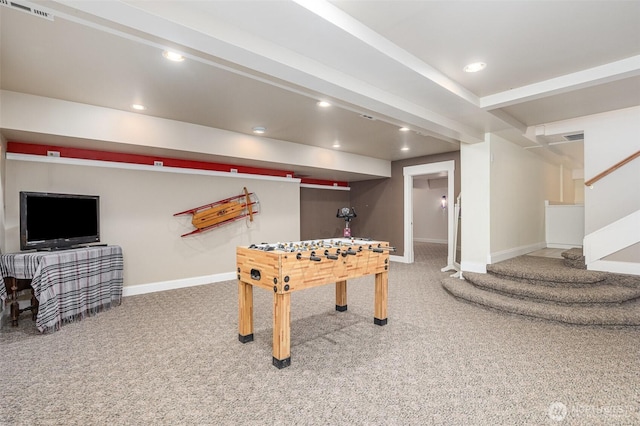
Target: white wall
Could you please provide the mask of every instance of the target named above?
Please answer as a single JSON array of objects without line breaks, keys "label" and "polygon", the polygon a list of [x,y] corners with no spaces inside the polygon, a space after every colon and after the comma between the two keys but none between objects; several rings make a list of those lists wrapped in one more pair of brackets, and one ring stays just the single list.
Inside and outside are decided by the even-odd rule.
[{"label": "white wall", "polygon": [[[293,165],[364,174],[376,177],[391,177],[391,162],[383,160],[300,144],[232,132],[224,130],[150,116],[143,114],[117,110],[8,91],[0,91],[0,128],[32,132],[69,138],[83,139],[112,144],[115,151],[127,150],[132,144],[152,149],[156,148],[223,156],[233,163],[233,158],[279,163],[284,159]],[[91,149],[90,143],[82,148]]]},{"label": "white wall", "polygon": [[[640,149],[640,107],[639,107],[589,117],[585,123],[585,178],[589,179]],[[617,219],[640,209],[640,160],[635,160],[594,184],[593,190],[586,191],[585,196],[586,213],[585,220],[586,233],[589,233]],[[615,210],[606,207],[616,205]]]},{"label": "white wall", "polygon": [[[446,209],[442,209],[441,204],[442,195],[447,196],[448,182],[447,178],[429,179],[418,179],[414,178],[413,201],[413,225],[414,241],[438,243],[446,244],[448,236],[447,221],[448,218]],[[452,209],[455,201],[451,205]]]},{"label": "white wall", "polygon": [[545,209],[546,246],[552,248],[563,248],[567,249],[577,247],[582,247],[584,236],[584,205],[578,204],[558,204],[547,202]]},{"label": "white wall", "polygon": [[487,134],[485,142],[474,144],[461,144],[460,150],[461,160],[461,266],[462,271],[485,272],[488,261],[490,244],[490,150],[489,134]]},{"label": "white wall", "polygon": [[[576,131],[583,131],[585,136],[584,143],[584,177],[587,181],[640,149],[640,106],[551,123],[544,124],[545,135],[563,134]],[[640,160],[636,159],[595,183],[592,189],[586,189],[584,193],[585,215],[585,234],[591,233],[607,225],[640,209]],[[633,261],[640,263],[638,247],[629,247],[629,254],[623,250],[609,257],[608,260]]]},{"label": "white wall", "polygon": [[[123,248],[125,264],[124,286],[131,286],[223,274],[235,275],[235,253],[237,245],[248,245],[252,243],[295,240],[299,239],[299,182],[283,179],[276,181],[157,171],[150,165],[147,170],[136,170],[14,160],[7,160],[5,196],[6,210],[6,246],[8,251],[19,251],[19,191],[42,191],[99,195],[101,206],[101,238],[103,243],[119,245]],[[260,211],[252,224],[242,220],[193,236],[181,238],[180,235],[193,230],[190,215],[174,217],[173,214],[242,193],[245,186],[259,197]]]}]

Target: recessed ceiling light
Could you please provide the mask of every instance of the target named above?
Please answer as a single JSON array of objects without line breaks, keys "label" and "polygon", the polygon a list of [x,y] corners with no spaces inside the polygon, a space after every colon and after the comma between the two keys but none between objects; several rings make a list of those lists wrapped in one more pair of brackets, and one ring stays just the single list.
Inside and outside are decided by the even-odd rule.
[{"label": "recessed ceiling light", "polygon": [[146,107],[144,105],[140,104],[132,104],[131,107],[135,110],[142,111],[146,110]]},{"label": "recessed ceiling light", "polygon": [[264,127],[255,127],[251,130],[253,130],[253,133],[258,134],[264,134],[266,132],[266,128]]},{"label": "recessed ceiling light", "polygon": [[329,102],[325,101],[318,101],[317,104],[319,107],[326,108],[331,106],[331,104]]},{"label": "recessed ceiling light", "polygon": [[482,70],[486,67],[486,63],[481,62],[477,62],[475,63],[471,63],[464,67],[464,71],[470,73],[472,73],[477,72]]},{"label": "recessed ceiling light", "polygon": [[401,127],[400,126],[399,131],[404,132],[406,132],[410,130],[408,127]]},{"label": "recessed ceiling light", "polygon": [[410,148],[405,146],[401,148],[401,151],[408,151],[409,149]]},{"label": "recessed ceiling light", "polygon": [[163,52],[163,56],[167,59],[176,62],[180,62],[185,60],[184,56],[178,53],[166,50],[164,51]]}]

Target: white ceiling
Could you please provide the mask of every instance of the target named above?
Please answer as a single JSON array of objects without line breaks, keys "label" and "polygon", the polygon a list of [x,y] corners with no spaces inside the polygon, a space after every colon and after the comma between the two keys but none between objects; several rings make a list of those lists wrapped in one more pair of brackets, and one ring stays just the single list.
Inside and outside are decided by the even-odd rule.
[{"label": "white ceiling", "polygon": [[[640,1],[319,1],[21,1],[15,2],[53,14],[53,22],[5,5],[0,8],[0,89],[125,110],[135,101],[147,105],[146,114],[244,133],[256,126],[265,126],[269,138],[332,149],[335,140],[341,142],[338,150],[392,161],[458,150],[459,144],[480,142],[485,132],[495,132],[554,161],[579,169],[582,161],[581,142],[554,145],[552,151],[544,147],[548,141],[525,135],[527,127],[640,104]],[[61,144],[59,138],[0,129],[11,140]],[[164,48],[176,49],[188,58],[182,63],[171,63],[160,55]],[[486,70],[475,74],[464,73],[463,66],[476,60],[488,63]],[[298,173],[328,179],[330,171],[299,169]],[[335,107],[320,110],[315,104],[320,99],[330,100]],[[408,126],[412,132],[398,132],[398,126]],[[343,180],[359,180],[359,176],[345,176]],[[284,158],[282,168],[292,169]],[[66,141],[69,146],[83,141]]]}]

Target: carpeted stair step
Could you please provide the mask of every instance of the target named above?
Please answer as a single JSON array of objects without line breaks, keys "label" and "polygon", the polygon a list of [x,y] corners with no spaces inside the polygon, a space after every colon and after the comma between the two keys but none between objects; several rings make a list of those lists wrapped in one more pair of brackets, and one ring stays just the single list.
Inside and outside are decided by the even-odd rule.
[{"label": "carpeted stair step", "polygon": [[524,255],[493,264],[487,265],[487,272],[500,277],[519,281],[548,286],[568,286],[583,287],[603,282],[608,278],[608,274],[603,272],[583,270],[567,267],[560,258],[551,258],[531,256]]},{"label": "carpeted stair step", "polygon": [[572,248],[561,253],[561,256],[564,258],[563,263],[567,266],[578,269],[586,269],[585,257],[584,257],[582,248]]},{"label": "carpeted stair step", "polygon": [[484,290],[473,285],[464,279],[452,278],[445,278],[442,282],[442,286],[455,297],[490,308],[510,313],[573,324],[584,325],[625,326],[640,326],[640,301],[636,300],[617,305],[605,304],[600,306],[568,305],[558,305],[546,303],[541,303],[531,300],[523,300]]},{"label": "carpeted stair step", "polygon": [[545,286],[510,280],[487,274],[464,272],[464,278],[473,285],[482,289],[521,299],[533,299],[538,302],[572,304],[620,303],[640,298],[640,289],[612,284],[607,281],[593,284],[585,287],[563,286]]}]

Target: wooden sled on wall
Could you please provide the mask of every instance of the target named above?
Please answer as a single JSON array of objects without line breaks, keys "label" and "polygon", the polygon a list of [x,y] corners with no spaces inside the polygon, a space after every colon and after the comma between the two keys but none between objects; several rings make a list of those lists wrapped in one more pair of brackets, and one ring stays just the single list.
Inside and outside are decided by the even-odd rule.
[{"label": "wooden sled on wall", "polygon": [[259,213],[259,202],[255,193],[250,193],[245,186],[242,194],[238,195],[212,203],[198,207],[174,214],[174,216],[178,216],[188,214],[192,214],[192,224],[196,229],[180,236],[183,237],[203,232],[246,217],[252,222],[253,216]]}]

